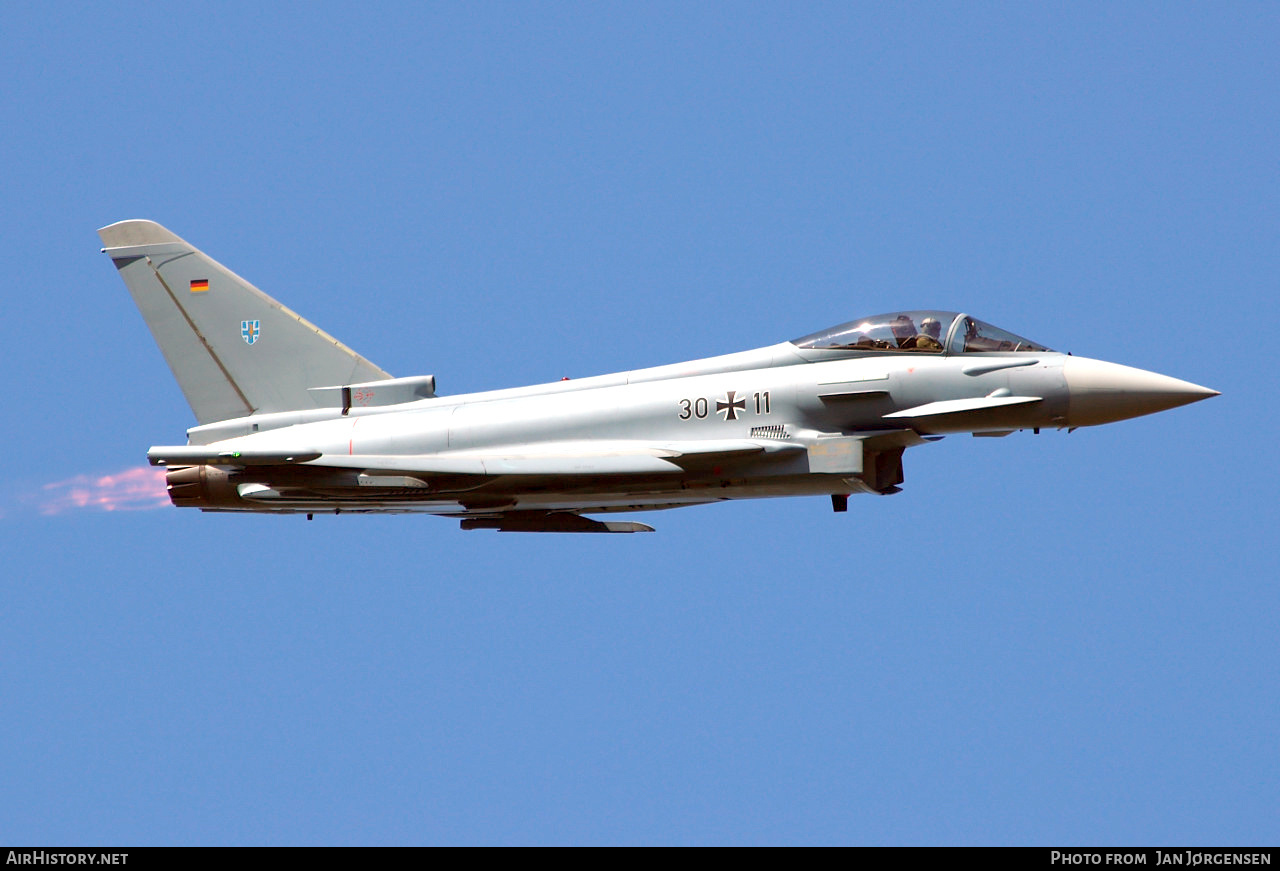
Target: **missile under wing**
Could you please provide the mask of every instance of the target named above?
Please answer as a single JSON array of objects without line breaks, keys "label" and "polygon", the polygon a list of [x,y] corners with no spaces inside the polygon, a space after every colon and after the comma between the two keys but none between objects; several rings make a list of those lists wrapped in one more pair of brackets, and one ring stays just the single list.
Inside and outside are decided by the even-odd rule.
[{"label": "missile under wing", "polygon": [[172,503],[206,510],[296,514],[422,512],[459,518],[463,528],[513,531],[648,532],[647,524],[587,517],[752,498],[819,494],[842,512],[853,493],[892,494],[902,489],[904,450],[956,432],[999,437],[1018,430],[1095,425],[1160,411],[1216,395],[1216,391],[1143,370],[1063,354],[963,313],[920,309],[862,318],[790,341],[739,353],[583,379],[453,396],[437,395],[434,375],[394,377],[155,222],[136,220],[109,225],[98,233],[187,398],[197,421],[184,445],[152,447],[149,462],[165,468]]}]

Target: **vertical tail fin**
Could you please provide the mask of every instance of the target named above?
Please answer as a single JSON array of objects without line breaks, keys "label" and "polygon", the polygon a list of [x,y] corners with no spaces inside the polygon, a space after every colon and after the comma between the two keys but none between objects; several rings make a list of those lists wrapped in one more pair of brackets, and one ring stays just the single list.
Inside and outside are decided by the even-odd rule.
[{"label": "vertical tail fin", "polygon": [[316,397],[307,388],[388,379],[390,375],[160,225],[150,221],[132,220],[112,224],[98,231],[108,254],[117,268],[200,424],[264,412],[316,408]]}]

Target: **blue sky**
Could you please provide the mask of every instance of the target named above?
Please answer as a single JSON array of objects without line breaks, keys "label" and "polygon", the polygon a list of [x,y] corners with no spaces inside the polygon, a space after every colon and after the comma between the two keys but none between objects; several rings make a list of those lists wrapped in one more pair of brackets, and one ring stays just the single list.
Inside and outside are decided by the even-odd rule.
[{"label": "blue sky", "polygon": [[[8,372],[1,500],[0,841],[55,844],[830,843],[867,844],[1275,844],[1280,831],[1276,394],[1280,14],[1274,4],[207,4],[49,4],[0,8],[0,145]],[[1213,401],[1102,428],[995,439],[952,438],[908,453],[903,494],[856,498],[841,516],[823,499],[768,500],[652,514],[653,536],[547,536],[467,532],[438,517],[238,518],[158,507],[130,489],[149,445],[178,443],[193,419],[93,231],[121,218],[156,219],[396,375],[435,373],[442,393],[557,380],[762,346],[875,312],[931,307],[964,311],[1058,349],[1146,368],[1222,390]]]}]

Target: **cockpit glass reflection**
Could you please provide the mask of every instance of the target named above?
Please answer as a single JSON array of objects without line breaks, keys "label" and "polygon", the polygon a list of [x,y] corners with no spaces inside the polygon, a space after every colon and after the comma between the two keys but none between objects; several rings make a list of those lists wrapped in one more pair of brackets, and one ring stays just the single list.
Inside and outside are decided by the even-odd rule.
[{"label": "cockpit glass reflection", "polygon": [[909,311],[878,315],[844,324],[795,340],[794,344],[802,348],[846,350],[940,353],[944,350],[944,344],[948,329],[955,318],[956,313],[932,311]]},{"label": "cockpit glass reflection", "polygon": [[965,316],[960,323],[952,344],[958,352],[966,353],[983,352],[1046,352],[1050,349],[981,321]]},{"label": "cockpit glass reflection", "polygon": [[971,317],[953,312],[930,310],[917,310],[882,314],[846,323],[792,341],[797,347],[808,349],[854,351],[873,353],[955,353],[1049,351],[1045,347]]}]

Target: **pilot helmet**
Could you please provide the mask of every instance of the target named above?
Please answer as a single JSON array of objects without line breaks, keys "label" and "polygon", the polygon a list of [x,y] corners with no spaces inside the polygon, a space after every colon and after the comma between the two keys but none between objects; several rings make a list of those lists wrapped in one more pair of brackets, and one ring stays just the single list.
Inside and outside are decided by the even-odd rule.
[{"label": "pilot helmet", "polygon": [[941,329],[941,325],[939,321],[932,317],[926,317],[921,322],[921,332],[931,337],[936,339],[940,338]]},{"label": "pilot helmet", "polygon": [[902,338],[910,337],[915,334],[914,325],[909,317],[904,314],[899,314],[889,325],[891,330],[895,337]]}]

